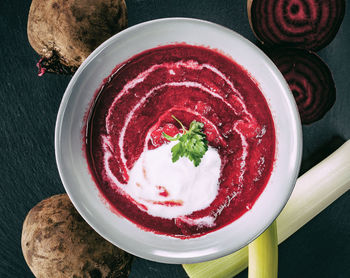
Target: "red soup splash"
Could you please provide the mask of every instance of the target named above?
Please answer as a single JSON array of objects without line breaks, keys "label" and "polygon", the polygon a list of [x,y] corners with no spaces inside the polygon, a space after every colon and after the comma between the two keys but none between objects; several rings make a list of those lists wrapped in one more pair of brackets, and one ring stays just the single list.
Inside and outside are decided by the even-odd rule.
[{"label": "red soup splash", "polygon": [[[87,126],[86,151],[90,170],[100,191],[112,206],[121,214],[144,230],[182,238],[197,237],[226,226],[250,209],[264,189],[270,177],[273,166],[275,151],[275,133],[273,120],[267,103],[257,84],[243,68],[231,59],[213,50],[203,47],[180,44],[174,44],[151,49],[143,52],[118,65],[101,87],[92,108]],[[169,143],[162,135],[163,131],[172,137],[180,131],[179,125],[171,116],[180,119],[187,129],[193,120],[204,123],[204,130],[210,147],[216,150],[220,158],[219,177],[217,181],[217,191],[212,201],[205,207],[185,215],[170,218],[156,216],[148,210],[146,203],[140,202],[127,193],[131,170],[143,153],[159,148]],[[159,192],[158,201],[153,201],[152,206],[178,209],[187,204],[180,199],[173,199],[165,184],[159,184],[155,186]],[[206,192],[196,189],[198,198],[205,196]],[[148,175],[144,170],[144,179]]]}]

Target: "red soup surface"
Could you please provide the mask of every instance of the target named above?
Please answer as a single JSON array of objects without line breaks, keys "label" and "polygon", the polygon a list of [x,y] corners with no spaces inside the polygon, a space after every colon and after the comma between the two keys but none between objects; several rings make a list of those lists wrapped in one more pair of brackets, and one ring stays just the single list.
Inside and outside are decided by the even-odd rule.
[{"label": "red soup surface", "polygon": [[[275,148],[275,133],[273,120],[267,103],[257,84],[247,71],[231,59],[216,51],[204,47],[181,44],[173,44],[144,51],[117,66],[98,91],[87,125],[86,152],[91,173],[100,191],[109,203],[123,216],[145,230],[181,238],[197,237],[226,226],[241,216],[250,209],[264,189],[270,177],[274,162]],[[221,160],[216,196],[208,206],[187,215],[171,218],[160,217],[149,214],[148,208],[126,193],[131,170],[143,152],[155,149],[169,143],[162,135],[163,130],[172,136],[180,132],[180,125],[172,118],[172,114],[181,121],[187,129],[193,120],[204,123],[203,132],[207,135],[208,145],[216,150]],[[164,200],[153,204],[164,208],[183,205],[181,200],[173,200],[163,185],[159,185],[159,194]],[[211,219],[210,225],[200,219]],[[198,198],[202,197],[204,192],[198,192]]]}]

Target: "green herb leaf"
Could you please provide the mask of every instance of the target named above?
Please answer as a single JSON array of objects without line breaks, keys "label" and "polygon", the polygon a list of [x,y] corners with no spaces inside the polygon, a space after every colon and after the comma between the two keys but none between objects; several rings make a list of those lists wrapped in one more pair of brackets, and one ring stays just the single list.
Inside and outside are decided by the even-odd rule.
[{"label": "green herb leaf", "polygon": [[193,162],[196,167],[200,164],[201,160],[205,153],[208,149],[208,142],[205,135],[202,131],[204,124],[200,122],[195,121],[195,120],[191,122],[189,130],[187,130],[183,125],[176,117],[172,115],[173,118],[181,125],[183,133],[182,134],[178,134],[174,137],[170,136],[163,132],[163,136],[170,141],[180,141],[174,146],[173,146],[171,150],[172,154],[172,161],[175,162],[181,157],[187,157]]}]

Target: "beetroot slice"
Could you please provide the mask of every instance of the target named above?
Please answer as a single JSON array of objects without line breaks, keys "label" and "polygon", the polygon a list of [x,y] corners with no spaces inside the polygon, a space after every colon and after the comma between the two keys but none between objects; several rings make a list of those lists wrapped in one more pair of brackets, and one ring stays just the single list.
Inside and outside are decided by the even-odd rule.
[{"label": "beetroot slice", "polygon": [[248,14],[251,26],[255,34],[260,41],[268,45],[276,45],[292,47],[297,47],[314,50],[318,50],[329,44],[335,36],[338,31],[343,19],[345,11],[345,0],[248,0]]},{"label": "beetroot slice", "polygon": [[301,118],[302,124],[310,124],[322,118],[331,108],[335,102],[336,96],[336,91],[334,82],[330,71],[326,64],[314,53],[308,50],[292,48],[280,48],[278,49],[270,50],[267,54],[277,66],[285,78],[291,90],[296,101]]}]

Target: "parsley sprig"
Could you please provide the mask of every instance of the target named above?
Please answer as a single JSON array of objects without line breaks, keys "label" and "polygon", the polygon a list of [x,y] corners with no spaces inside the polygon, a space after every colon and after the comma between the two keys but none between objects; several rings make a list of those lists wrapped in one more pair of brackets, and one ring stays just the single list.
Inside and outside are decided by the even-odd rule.
[{"label": "parsley sprig", "polygon": [[200,164],[201,160],[205,153],[208,149],[208,142],[205,135],[202,131],[204,124],[196,121],[192,121],[188,131],[184,126],[176,117],[172,115],[172,118],[176,120],[181,126],[183,132],[173,137],[168,135],[164,132],[162,133],[165,138],[170,141],[180,141],[174,146],[173,146],[171,150],[172,154],[172,161],[175,162],[181,157],[187,157],[193,162],[196,167]]}]

